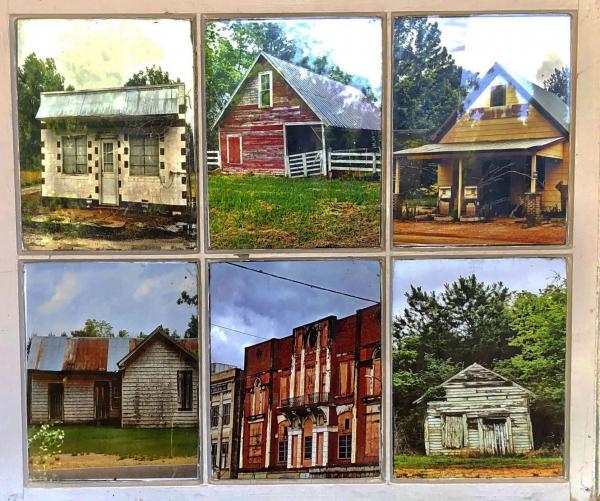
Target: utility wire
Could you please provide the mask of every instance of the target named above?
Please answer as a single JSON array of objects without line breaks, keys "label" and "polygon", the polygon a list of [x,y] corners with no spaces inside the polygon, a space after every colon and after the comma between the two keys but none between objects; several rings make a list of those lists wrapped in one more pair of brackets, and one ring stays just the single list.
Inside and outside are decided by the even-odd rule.
[{"label": "utility wire", "polygon": [[261,270],[239,264],[239,263],[228,262],[224,264],[226,264],[264,275],[302,285],[312,288],[353,298],[356,299],[377,304],[381,301],[355,295],[340,291],[320,286],[278,275]]},{"label": "utility wire", "polygon": [[223,329],[234,332],[238,333],[257,338],[266,340],[270,339],[265,337],[253,334],[227,327],[213,323],[211,323],[211,326],[217,327]]}]

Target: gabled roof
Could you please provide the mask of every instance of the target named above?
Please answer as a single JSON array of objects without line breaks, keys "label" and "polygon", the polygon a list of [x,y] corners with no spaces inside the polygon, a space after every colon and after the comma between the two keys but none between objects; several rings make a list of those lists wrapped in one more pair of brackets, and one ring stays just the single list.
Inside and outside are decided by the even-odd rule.
[{"label": "gabled roof", "polygon": [[131,87],[123,87],[87,90],[48,92],[41,93],[41,103],[35,118],[42,120],[54,118],[95,117],[155,116],[173,115],[177,117],[179,110],[179,93],[184,93],[183,84],[167,84],[162,85]]},{"label": "gabled roof", "polygon": [[[491,377],[502,382],[507,383],[514,387],[518,388],[531,395],[533,395],[533,393],[516,383],[509,380],[503,376],[477,363],[473,363],[436,387],[437,388],[446,388],[452,383],[470,376],[476,379],[481,379],[484,374],[488,379]],[[426,393],[413,402],[415,404],[422,402],[426,395]]]},{"label": "gabled roof", "polygon": [[381,114],[378,108],[370,102],[362,92],[354,87],[346,85],[266,53],[261,52],[250,67],[225,106],[215,121],[213,128],[220,122],[238,92],[242,88],[253,68],[261,58],[267,61],[297,93],[326,126],[355,129],[374,130],[381,130]]},{"label": "gabled roof", "polygon": [[561,132],[565,135],[569,135],[569,107],[558,96],[519,76],[506,70],[503,66],[496,62],[487,72],[478,85],[465,99],[459,108],[455,110],[439,129],[433,135],[433,141],[439,141],[456,122],[457,118],[474,103],[479,96],[483,93],[497,76],[501,76],[514,87],[524,97]]},{"label": "gabled roof", "polygon": [[120,360],[117,363],[119,369],[123,369],[143,352],[144,349],[151,344],[159,340],[162,340],[170,346],[179,351],[191,361],[192,363],[197,361],[198,339],[177,339],[170,336],[166,333],[161,325],[156,328],[146,337],[130,352]]}]

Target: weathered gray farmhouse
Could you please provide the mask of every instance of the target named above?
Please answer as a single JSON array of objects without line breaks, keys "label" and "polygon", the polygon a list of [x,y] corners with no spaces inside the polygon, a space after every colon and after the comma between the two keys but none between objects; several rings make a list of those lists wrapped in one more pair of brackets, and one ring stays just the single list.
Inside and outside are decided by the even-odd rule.
[{"label": "weathered gray farmhouse", "polygon": [[160,326],[145,338],[77,338],[32,336],[27,361],[28,385],[28,421],[33,424],[54,423],[74,424],[79,423],[117,424],[123,427],[194,427],[198,425],[198,378],[197,339],[173,339]]},{"label": "weathered gray farmhouse", "polygon": [[137,204],[165,206],[180,210],[188,204],[189,184],[185,115],[186,111],[185,91],[183,83],[165,85],[54,92],[41,93],[41,102],[36,118],[41,121],[42,169],[42,200],[47,201],[52,199],[81,201],[90,205],[116,206]]},{"label": "weathered gray farmhouse", "polygon": [[[485,455],[502,455],[523,454],[533,449],[533,439],[529,408],[530,391],[494,372],[478,364],[474,363],[440,385],[446,395],[442,397],[428,402],[424,428],[426,455],[456,455],[477,453]],[[414,403],[419,403],[426,399],[424,395]]]}]

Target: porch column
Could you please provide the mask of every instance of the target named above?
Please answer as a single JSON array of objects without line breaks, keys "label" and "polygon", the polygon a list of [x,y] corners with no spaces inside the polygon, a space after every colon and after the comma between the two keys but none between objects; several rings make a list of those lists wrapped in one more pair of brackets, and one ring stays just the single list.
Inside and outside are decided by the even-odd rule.
[{"label": "porch column", "polygon": [[327,466],[328,462],[328,436],[329,432],[327,428],[323,433],[323,440],[322,461],[322,466]]},{"label": "porch column", "polygon": [[328,169],[327,162],[326,146],[325,139],[325,128],[322,122],[321,124],[321,129],[322,151],[322,173],[323,175],[327,175],[327,167]]},{"label": "porch column", "polygon": [[536,193],[537,170],[537,156],[534,154],[532,154],[531,159],[531,170],[530,189],[530,193]]},{"label": "porch column", "polygon": [[463,190],[463,162],[462,158],[459,158],[458,163],[458,183],[457,206],[457,217],[460,218],[462,212]]},{"label": "porch column", "polygon": [[291,430],[288,430],[288,437],[287,458],[287,467],[288,469],[292,468],[292,456],[293,452],[292,447],[293,442],[292,440],[293,436],[292,435]]}]

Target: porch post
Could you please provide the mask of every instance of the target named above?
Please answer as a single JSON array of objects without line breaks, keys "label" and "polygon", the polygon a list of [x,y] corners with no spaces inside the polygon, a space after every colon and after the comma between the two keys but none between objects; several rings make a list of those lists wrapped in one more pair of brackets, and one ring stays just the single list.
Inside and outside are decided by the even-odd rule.
[{"label": "porch post", "polygon": [[323,175],[327,175],[327,167],[328,169],[327,160],[326,148],[325,137],[325,128],[322,122],[321,125],[321,130],[322,150],[322,154],[321,152],[322,160],[322,173]]},{"label": "porch post", "polygon": [[458,163],[458,184],[457,207],[457,217],[460,218],[462,210],[463,188],[463,163],[462,158],[459,158]]},{"label": "porch post", "polygon": [[537,158],[536,154],[532,154],[531,157],[531,170],[530,189],[530,193],[534,193],[536,192],[537,170]]},{"label": "porch post", "polygon": [[401,157],[397,156],[394,160],[394,166],[395,170],[394,175],[395,175],[394,180],[394,194],[399,194],[400,192],[400,158]]}]

